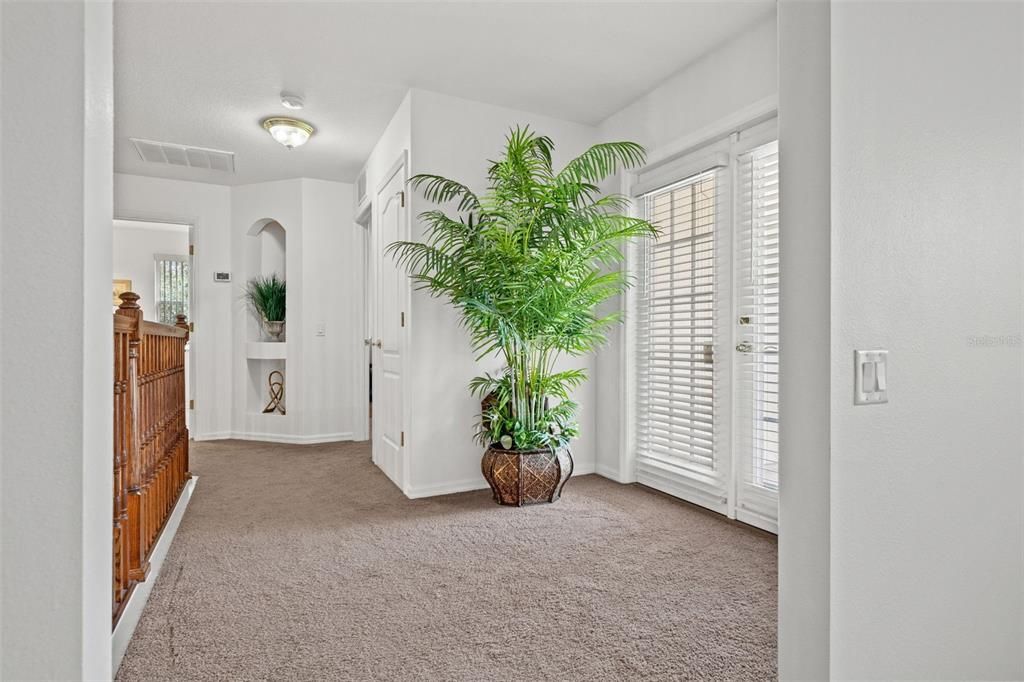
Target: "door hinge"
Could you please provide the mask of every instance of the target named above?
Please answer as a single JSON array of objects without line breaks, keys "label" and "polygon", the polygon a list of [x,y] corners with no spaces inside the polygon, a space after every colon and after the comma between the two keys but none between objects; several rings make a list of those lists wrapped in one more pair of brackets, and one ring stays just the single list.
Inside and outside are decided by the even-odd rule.
[{"label": "door hinge", "polygon": [[399,191],[398,193],[400,201],[400,207],[405,207],[405,192],[403,191]]},{"label": "door hinge", "polygon": [[400,437],[400,446],[403,447],[404,447],[404,439],[405,441],[404,435],[404,431],[402,431]]},{"label": "door hinge", "polygon": [[189,333],[194,332],[194,324],[195,323],[191,322],[189,324]]},{"label": "door hinge", "polygon": [[195,409],[195,401],[194,399],[190,399],[189,402],[189,409]]},{"label": "door hinge", "polygon": [[405,313],[401,311],[400,316],[400,326],[403,327],[405,326]]},{"label": "door hinge", "polygon": [[189,246],[189,255],[194,255],[194,246],[195,245],[191,244]]}]

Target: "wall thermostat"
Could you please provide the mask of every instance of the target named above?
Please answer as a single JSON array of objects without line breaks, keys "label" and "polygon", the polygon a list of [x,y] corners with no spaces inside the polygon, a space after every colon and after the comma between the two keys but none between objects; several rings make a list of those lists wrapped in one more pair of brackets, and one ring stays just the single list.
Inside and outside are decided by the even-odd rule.
[{"label": "wall thermostat", "polygon": [[230,272],[214,272],[214,282],[231,282],[231,276]]}]

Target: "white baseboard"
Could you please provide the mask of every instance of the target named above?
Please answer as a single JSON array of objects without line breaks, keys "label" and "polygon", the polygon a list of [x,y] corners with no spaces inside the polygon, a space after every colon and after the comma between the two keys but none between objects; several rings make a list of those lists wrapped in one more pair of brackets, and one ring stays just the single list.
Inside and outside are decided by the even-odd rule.
[{"label": "white baseboard", "polygon": [[[412,487],[403,492],[408,499],[418,499],[478,490],[488,489],[489,485],[483,477],[481,476],[471,479],[442,483],[429,486]],[[593,463],[588,463],[574,467],[572,477],[596,473]]]},{"label": "white baseboard", "polygon": [[587,475],[597,473],[595,466],[593,462],[589,462],[581,464],[577,462],[574,462],[574,468],[572,474],[573,477]]},{"label": "white baseboard", "polygon": [[412,487],[403,493],[410,499],[416,499],[446,495],[490,488],[488,484],[484,478],[481,476],[476,478],[460,481],[443,483],[430,486],[416,487]]},{"label": "white baseboard", "polygon": [[150,556],[150,571],[145,581],[136,585],[123,609],[122,613],[112,634],[112,658],[114,671],[118,669],[141,616],[142,612],[160,572],[162,565],[179,526],[199,478],[193,475],[186,483],[178,500],[157,540],[152,549]]},{"label": "white baseboard", "polygon": [[217,433],[197,435],[192,438],[197,441],[205,441],[230,439],[288,444],[313,444],[350,441],[354,440],[352,432],[345,432],[326,434],[302,435],[288,435],[265,433],[237,432],[217,432]]},{"label": "white baseboard", "polygon": [[224,432],[213,432],[200,434],[194,432],[190,434],[193,441],[201,441],[218,440],[229,439],[233,437],[232,432],[228,431]]},{"label": "white baseboard", "polygon": [[615,482],[625,484],[631,482],[626,480],[621,476],[619,468],[600,464],[595,467],[595,474],[611,480]]}]

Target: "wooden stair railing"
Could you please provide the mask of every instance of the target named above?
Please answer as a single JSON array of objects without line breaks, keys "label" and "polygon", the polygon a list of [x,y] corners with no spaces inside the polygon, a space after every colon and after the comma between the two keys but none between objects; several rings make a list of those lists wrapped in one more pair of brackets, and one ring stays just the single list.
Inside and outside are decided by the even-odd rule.
[{"label": "wooden stair railing", "polygon": [[188,433],[185,420],[185,347],[189,337],[188,325],[184,315],[178,315],[174,326],[145,321],[135,292],[120,294],[121,304],[113,316],[114,351],[113,554],[113,620],[115,625],[134,587],[148,576],[151,550],[191,475],[188,469]]}]

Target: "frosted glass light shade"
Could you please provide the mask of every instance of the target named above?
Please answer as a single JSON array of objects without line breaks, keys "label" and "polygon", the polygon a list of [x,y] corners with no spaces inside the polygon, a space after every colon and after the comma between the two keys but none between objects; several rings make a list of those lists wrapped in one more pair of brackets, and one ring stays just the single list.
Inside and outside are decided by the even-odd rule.
[{"label": "frosted glass light shade", "polygon": [[315,131],[312,125],[298,119],[275,117],[266,119],[262,123],[262,127],[279,143],[290,149],[305,144]]}]

